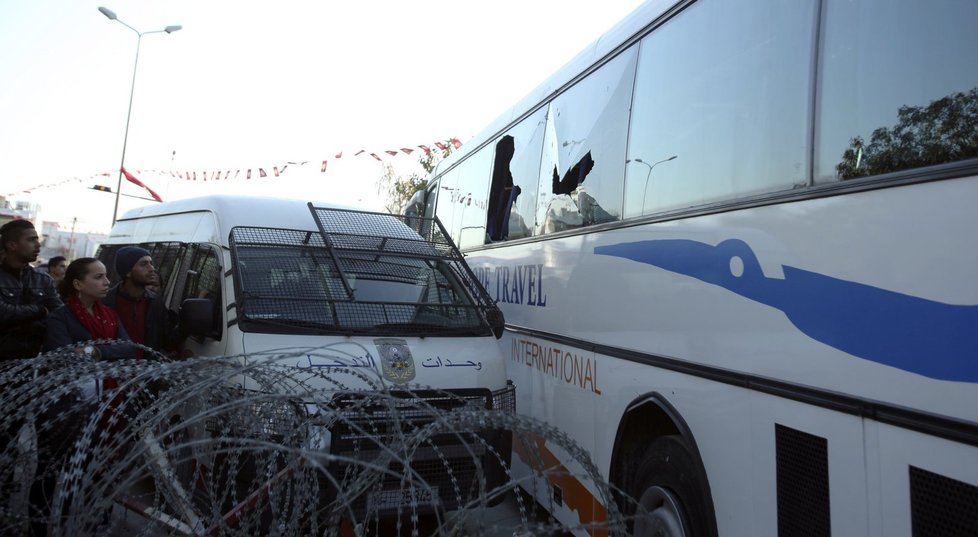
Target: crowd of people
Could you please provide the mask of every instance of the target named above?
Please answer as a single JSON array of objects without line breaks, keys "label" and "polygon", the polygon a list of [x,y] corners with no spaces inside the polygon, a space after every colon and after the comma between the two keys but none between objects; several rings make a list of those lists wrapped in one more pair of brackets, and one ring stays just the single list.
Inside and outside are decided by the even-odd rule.
[{"label": "crowd of people", "polygon": [[0,228],[3,251],[0,274],[0,361],[29,358],[44,352],[96,340],[116,340],[115,344],[79,345],[75,352],[107,358],[142,357],[140,349],[117,342],[133,341],[165,354],[174,351],[178,341],[177,331],[160,297],[153,289],[158,289],[158,277],[150,252],[138,246],[123,247],[115,253],[114,265],[121,281],[112,286],[103,263],[95,258],[83,257],[69,262],[61,256],[49,259],[47,274],[31,266],[41,251],[39,235],[29,220],[14,220]]},{"label": "crowd of people", "polygon": [[[1,227],[2,255],[0,262],[0,361],[6,362],[31,358],[43,353],[57,350],[78,355],[78,359],[95,359],[108,360],[145,358],[148,348],[163,354],[173,353],[179,345],[179,332],[157,292],[159,281],[150,252],[138,246],[123,247],[115,253],[114,264],[121,281],[112,286],[104,263],[92,257],[82,257],[68,262],[62,257],[50,258],[47,273],[33,267],[41,248],[40,238],[33,224],[27,220],[14,220]],[[44,520],[53,488],[53,479],[40,477],[30,491],[31,535],[45,535]],[[43,474],[44,467],[59,457],[57,452],[38,457],[38,475]],[[0,431],[0,454],[4,453],[14,435],[14,431]],[[109,379],[105,379],[104,386],[109,389]],[[0,386],[0,391],[13,387]]]}]

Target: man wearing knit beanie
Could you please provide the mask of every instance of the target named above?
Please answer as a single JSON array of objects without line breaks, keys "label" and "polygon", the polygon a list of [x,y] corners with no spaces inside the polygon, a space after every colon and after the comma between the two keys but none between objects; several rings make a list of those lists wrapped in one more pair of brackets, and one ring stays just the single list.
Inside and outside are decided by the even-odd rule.
[{"label": "man wearing knit beanie", "polygon": [[175,351],[178,343],[177,332],[174,321],[175,315],[167,309],[160,296],[148,288],[159,285],[159,278],[150,252],[139,246],[125,246],[117,251],[115,257],[115,268],[121,281],[109,291],[102,303],[116,310],[127,332],[132,340],[164,353]]},{"label": "man wearing knit beanie", "polygon": [[[125,246],[118,251],[115,256],[115,265],[119,278],[124,281],[132,270],[140,261],[144,262],[141,268],[139,278],[151,277],[155,278],[155,267],[153,267],[151,255],[149,251],[139,246]],[[143,258],[149,258],[144,260]]]}]

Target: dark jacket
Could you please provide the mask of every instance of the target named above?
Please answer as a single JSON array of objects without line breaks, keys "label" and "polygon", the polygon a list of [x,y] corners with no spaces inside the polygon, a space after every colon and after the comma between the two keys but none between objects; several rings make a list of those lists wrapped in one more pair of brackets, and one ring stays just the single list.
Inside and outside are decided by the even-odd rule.
[{"label": "dark jacket", "polygon": [[47,315],[62,306],[62,302],[55,288],[51,277],[28,266],[16,273],[6,265],[0,263],[0,360],[6,360],[32,357],[38,354],[43,343]]},{"label": "dark jacket", "polygon": [[[143,344],[160,352],[176,351],[180,342],[175,320],[173,315],[167,308],[159,295],[148,290],[144,294],[148,303],[146,312],[144,340]],[[102,303],[118,312],[117,301],[122,300],[136,302],[121,289],[121,283],[111,288]]]},{"label": "dark jacket", "polygon": [[[67,346],[92,340],[93,338],[91,334],[71,310],[67,306],[63,306],[49,316],[46,334],[42,351],[47,352]],[[113,343],[96,345],[102,360],[128,359],[136,357],[136,348],[126,343]],[[117,340],[129,341],[128,335],[120,321],[118,328]]]}]

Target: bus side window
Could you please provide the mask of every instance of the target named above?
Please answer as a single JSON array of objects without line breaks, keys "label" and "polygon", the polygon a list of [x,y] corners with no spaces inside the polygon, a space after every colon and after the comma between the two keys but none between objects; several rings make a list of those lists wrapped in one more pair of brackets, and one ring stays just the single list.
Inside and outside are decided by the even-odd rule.
[{"label": "bus side window", "polygon": [[696,2],[671,21],[640,40],[639,55],[629,130],[624,202],[624,217],[638,217],[794,188],[808,183],[809,149],[806,134],[810,132],[809,114],[815,1],[734,4],[733,2]]},{"label": "bus side window", "polygon": [[489,185],[486,179],[491,172],[493,147],[486,146],[460,164],[458,168],[458,190],[456,216],[458,223],[458,236],[457,243],[460,248],[479,246],[486,242],[486,218],[488,202]]},{"label": "bus side window", "polygon": [[533,235],[535,207],[537,195],[541,152],[546,124],[545,111],[538,111],[511,129],[494,144],[494,155],[489,177],[490,189],[488,206],[486,242],[494,242],[528,237]]},{"label": "bus side window", "polygon": [[512,128],[494,144],[485,146],[458,166],[441,174],[438,178],[436,190],[429,194],[428,207],[436,206],[437,216],[462,250],[487,243],[528,237],[533,234],[541,152],[546,126],[545,111],[541,110],[528,117]]},{"label": "bus side window", "polygon": [[621,213],[628,115],[637,54],[633,47],[585,78],[549,104],[539,179],[540,202],[537,207],[536,224],[538,233],[548,233],[620,220]]},{"label": "bus side window", "polygon": [[859,3],[829,2],[825,17],[818,93],[823,96],[817,111],[819,127],[816,140],[815,182],[847,180],[970,159],[978,155],[978,37],[972,25],[960,25],[960,21],[974,21],[978,15],[978,2],[889,2],[885,0],[873,0]]},{"label": "bus side window", "polygon": [[508,237],[508,225],[510,210],[520,190],[515,190],[510,166],[515,150],[514,138],[510,135],[505,135],[496,143],[494,159],[491,174],[487,221],[487,238],[489,242],[504,240]]}]

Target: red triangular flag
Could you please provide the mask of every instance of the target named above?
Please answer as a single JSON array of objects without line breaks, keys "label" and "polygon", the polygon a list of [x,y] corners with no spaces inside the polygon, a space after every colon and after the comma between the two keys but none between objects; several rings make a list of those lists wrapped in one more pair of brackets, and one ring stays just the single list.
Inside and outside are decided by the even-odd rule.
[{"label": "red triangular flag", "polygon": [[[323,160],[322,163],[321,169],[321,173],[323,173],[326,171],[327,165],[327,160]],[[339,158],[339,156],[336,157]]]},{"label": "red triangular flag", "polygon": [[401,148],[400,150],[406,154],[410,155],[413,151],[413,149],[409,148]]},{"label": "red triangular flag", "polygon": [[378,161],[382,161],[382,159],[375,153],[370,153],[370,155]]},{"label": "red triangular flag", "polygon": [[450,141],[452,144],[456,149],[460,147],[463,144],[456,138],[451,138]]},{"label": "red triangular flag", "polygon": [[446,151],[447,150],[447,146],[440,142],[435,142],[434,144],[438,149],[442,151]]},{"label": "red triangular flag", "polygon": [[390,155],[393,156],[397,156],[398,152],[399,151],[393,150],[386,150],[385,152]]}]

